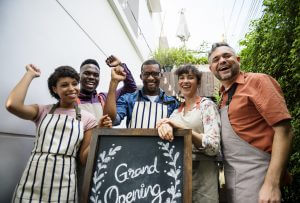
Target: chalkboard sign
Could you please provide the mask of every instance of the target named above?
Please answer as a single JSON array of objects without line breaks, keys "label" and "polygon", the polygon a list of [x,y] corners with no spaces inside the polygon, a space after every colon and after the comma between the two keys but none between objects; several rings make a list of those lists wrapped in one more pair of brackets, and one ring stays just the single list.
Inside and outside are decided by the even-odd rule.
[{"label": "chalkboard sign", "polygon": [[191,203],[192,176],[191,139],[191,130],[174,130],[175,139],[171,142],[165,141],[159,138],[157,130],[153,129],[96,129],[93,133],[84,179],[82,202],[113,203],[125,203],[129,202],[148,203]]}]

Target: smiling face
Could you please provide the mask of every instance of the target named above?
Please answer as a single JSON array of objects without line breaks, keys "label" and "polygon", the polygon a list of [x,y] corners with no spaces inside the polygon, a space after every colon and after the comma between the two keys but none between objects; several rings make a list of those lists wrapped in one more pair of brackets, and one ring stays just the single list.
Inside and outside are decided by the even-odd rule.
[{"label": "smiling face", "polygon": [[80,82],[81,86],[80,87],[80,91],[86,94],[90,94],[93,93],[96,89],[99,83],[100,70],[99,69],[96,65],[92,64],[86,64],[80,68]]},{"label": "smiling face", "polygon": [[59,78],[55,86],[52,87],[54,93],[56,93],[59,97],[61,107],[67,107],[65,108],[72,107],[73,107],[74,103],[75,103],[77,98],[79,94],[79,86],[77,80],[73,78],[69,77],[61,77],[63,78]]},{"label": "smiling face", "polygon": [[190,73],[184,73],[178,76],[178,86],[182,95],[186,98],[190,98],[194,97],[197,93],[197,89],[199,84],[199,82],[195,74],[190,71],[188,72]]},{"label": "smiling face", "polygon": [[240,70],[240,62],[239,64],[240,59],[241,58],[237,57],[233,50],[229,47],[225,46],[221,46],[213,51],[209,58],[210,68],[210,69],[215,76],[223,83],[234,81],[238,74]]},{"label": "smiling face", "polygon": [[142,72],[140,76],[140,77],[143,82],[145,94],[148,95],[152,96],[160,94],[159,93],[159,87],[160,83],[161,75],[160,69],[158,64],[153,64],[149,65],[143,65]]}]

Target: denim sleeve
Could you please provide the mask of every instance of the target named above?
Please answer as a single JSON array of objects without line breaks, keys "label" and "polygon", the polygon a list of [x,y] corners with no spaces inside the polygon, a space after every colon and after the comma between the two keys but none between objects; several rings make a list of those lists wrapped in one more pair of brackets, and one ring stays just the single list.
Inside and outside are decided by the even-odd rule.
[{"label": "denim sleeve", "polygon": [[117,110],[117,114],[115,120],[113,122],[114,127],[115,125],[119,125],[121,122],[127,115],[128,110],[129,106],[128,102],[127,102],[129,99],[127,94],[120,96],[116,103]]},{"label": "denim sleeve", "polygon": [[112,123],[114,127],[115,126],[120,125],[121,121],[121,119],[119,115],[117,114],[115,119]]},{"label": "denim sleeve", "polygon": [[173,111],[179,107],[179,105],[177,101],[173,102],[175,103],[170,104],[170,106],[168,108],[168,116],[170,116],[173,112]]}]

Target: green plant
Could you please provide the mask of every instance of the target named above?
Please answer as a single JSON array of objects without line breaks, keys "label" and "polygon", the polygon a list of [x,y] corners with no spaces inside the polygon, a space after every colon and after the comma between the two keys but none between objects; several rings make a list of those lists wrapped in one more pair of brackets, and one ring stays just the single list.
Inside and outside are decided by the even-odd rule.
[{"label": "green plant", "polygon": [[214,92],[213,96],[217,105],[219,105],[221,101],[221,95],[218,89],[217,88]]},{"label": "green plant", "polygon": [[292,116],[292,124],[294,135],[292,151],[288,167],[293,176],[293,184],[284,188],[283,195],[287,202],[300,202],[300,144],[300,102],[299,98],[300,80],[300,1],[288,0],[264,0],[265,9],[262,18],[252,23],[253,31],[247,34],[245,39],[240,44],[246,47],[241,51],[242,65],[242,69],[251,72],[261,72],[269,74],[275,78],[280,84],[284,94],[288,108]]},{"label": "green plant", "polygon": [[153,52],[152,57],[158,61],[162,66],[163,67],[168,67],[179,66],[185,64],[196,64],[194,65],[203,64],[208,64],[207,57],[199,57],[195,56],[196,51],[188,50],[183,47],[180,48],[158,49]]}]

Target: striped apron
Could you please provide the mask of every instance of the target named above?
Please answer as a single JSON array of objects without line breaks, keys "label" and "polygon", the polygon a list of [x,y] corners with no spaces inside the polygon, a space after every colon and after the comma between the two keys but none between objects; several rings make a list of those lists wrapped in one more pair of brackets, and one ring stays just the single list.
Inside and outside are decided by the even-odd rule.
[{"label": "striped apron", "polygon": [[133,108],[132,117],[128,127],[131,128],[156,128],[156,124],[160,119],[169,117],[168,116],[168,110],[167,105],[161,103],[146,101],[136,101]]},{"label": "striped apron", "polygon": [[233,92],[229,90],[228,97],[227,105],[220,109],[221,120],[222,126],[222,132],[221,137],[222,149],[224,157],[224,163],[225,183],[227,199],[228,203],[254,203],[258,202],[258,196],[266,175],[270,160],[270,154],[259,149],[253,146],[238,136],[234,131],[230,123],[228,116],[228,112],[229,104],[235,91],[235,87],[233,87]]},{"label": "striped apron", "polygon": [[83,138],[83,126],[81,121],[80,123],[80,109],[75,106],[76,114],[76,119],[64,114],[53,114],[57,106],[58,105],[54,105],[48,114],[41,121],[37,129],[37,134],[34,147],[24,172],[16,188],[12,202],[77,202],[76,171],[76,156]]},{"label": "striped apron", "polygon": [[101,104],[102,103],[81,103],[79,104],[78,104],[80,109],[87,111],[94,115],[96,118],[96,119],[98,123],[100,119],[103,115],[103,108]]}]

